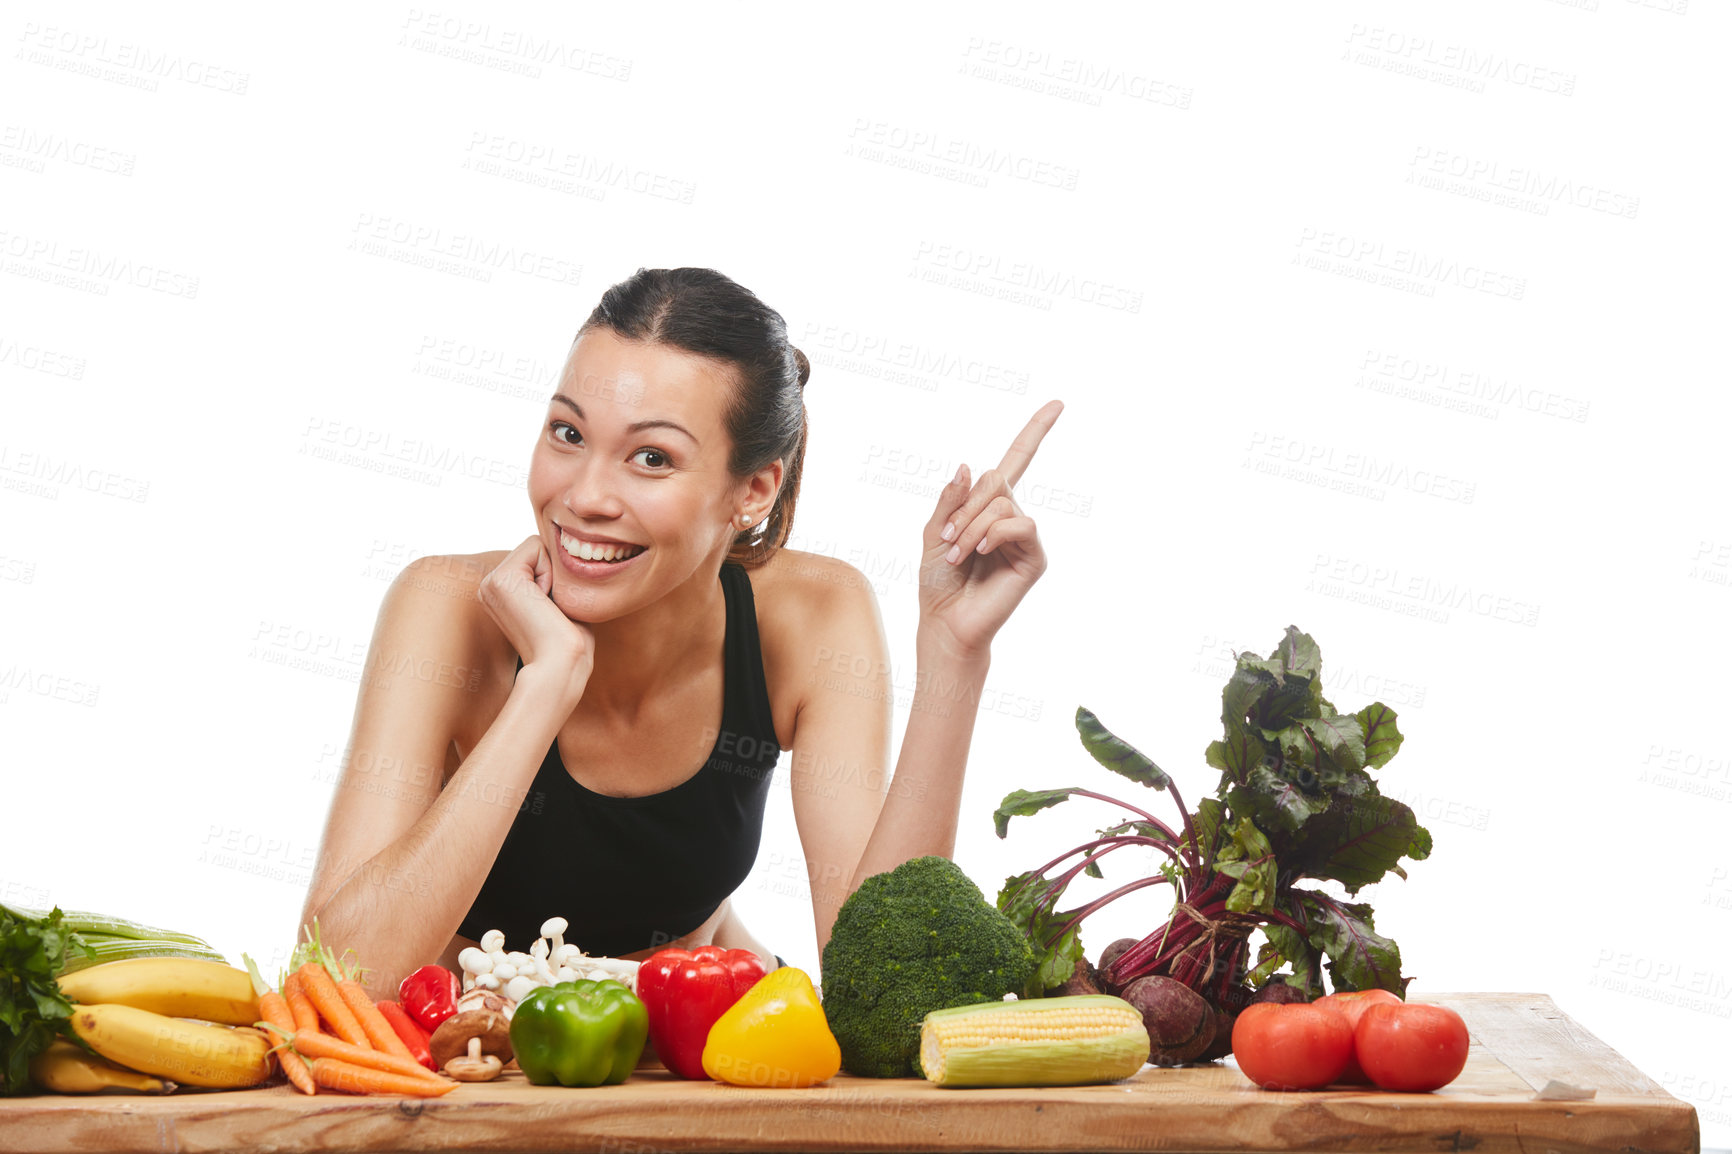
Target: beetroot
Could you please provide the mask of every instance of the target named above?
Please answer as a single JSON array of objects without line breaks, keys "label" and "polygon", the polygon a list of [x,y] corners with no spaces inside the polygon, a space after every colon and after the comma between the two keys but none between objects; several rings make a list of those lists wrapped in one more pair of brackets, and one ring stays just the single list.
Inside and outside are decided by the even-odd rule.
[{"label": "beetroot", "polygon": [[1198,1057],[1197,1061],[1215,1061],[1226,1057],[1232,1053],[1232,1030],[1237,1017],[1236,1011],[1221,1007],[1214,1007],[1215,1018],[1215,1034],[1211,1043]]},{"label": "beetroot", "polygon": [[1265,984],[1250,999],[1251,1004],[1269,1002],[1280,1004],[1302,1003],[1309,1001],[1305,993],[1297,988],[1276,977]]},{"label": "beetroot", "polygon": [[1165,976],[1150,976],[1136,980],[1125,987],[1119,995],[1141,1012],[1150,1041],[1150,1063],[1166,1066],[1179,1065],[1195,1060],[1211,1045],[1216,1033],[1216,1016],[1214,1008],[1192,989],[1181,982]]},{"label": "beetroot", "polygon": [[1136,944],[1138,939],[1125,937],[1118,939],[1108,944],[1101,952],[1095,968],[1095,979],[1103,992],[1116,994],[1121,987],[1108,979],[1109,968],[1117,957]]}]

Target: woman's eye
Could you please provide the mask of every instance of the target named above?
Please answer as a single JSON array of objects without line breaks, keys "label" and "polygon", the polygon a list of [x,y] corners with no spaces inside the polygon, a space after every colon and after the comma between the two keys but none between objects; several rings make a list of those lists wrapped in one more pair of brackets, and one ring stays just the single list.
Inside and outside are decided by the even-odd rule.
[{"label": "woman's eye", "polygon": [[645,466],[654,469],[664,468],[671,463],[667,455],[659,450],[651,448],[644,448],[634,454],[634,459],[640,459]]},{"label": "woman's eye", "polygon": [[581,444],[581,436],[574,426],[562,421],[553,421],[550,430],[555,439],[564,444],[575,445]]}]

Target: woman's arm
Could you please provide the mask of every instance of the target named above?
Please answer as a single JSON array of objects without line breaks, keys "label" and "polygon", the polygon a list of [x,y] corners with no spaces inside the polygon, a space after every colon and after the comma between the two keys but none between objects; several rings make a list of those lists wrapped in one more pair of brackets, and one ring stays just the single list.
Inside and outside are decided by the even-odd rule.
[{"label": "woman's arm", "polygon": [[822,579],[826,593],[792,658],[806,669],[803,700],[796,718],[791,766],[793,811],[806,859],[818,951],[822,953],[841,905],[865,878],[922,855],[950,856],[954,847],[965,766],[987,660],[957,656],[924,629],[916,643],[918,663],[909,717],[893,779],[888,774],[893,697],[900,686],[892,683],[887,643],[872,590],[861,574],[839,561],[822,560],[838,572]]},{"label": "woman's arm", "polygon": [[[818,642],[794,737],[794,812],[808,862],[818,946],[821,953],[842,902],[866,878],[923,855],[951,856],[954,849],[967,756],[990,661],[990,642],[1047,564],[1032,521],[1017,508],[1010,492],[1063,407],[1054,401],[1041,409],[1019,435],[1001,463],[971,486],[965,466],[941,493],[924,532],[915,674],[910,712],[892,782],[884,781],[893,694],[888,649],[871,589],[860,574],[843,565],[854,581],[827,580],[832,592],[804,634]],[[860,772],[848,773],[850,756]]]},{"label": "woman's arm", "polygon": [[917,632],[915,686],[893,781],[865,848],[847,884],[850,893],[865,879],[916,857],[932,855],[950,857],[954,851],[965,769],[981,695],[990,662],[989,652],[960,653],[941,635],[923,625]]},{"label": "woman's arm", "polygon": [[[440,783],[451,738],[464,714],[477,708],[475,680],[483,680],[486,622],[461,592],[443,584],[419,580],[414,564],[393,584],[380,611],[357,704],[347,761],[329,815],[302,921],[318,917],[324,940],[355,948],[376,990],[393,990],[403,975],[441,955],[479,892],[551,741],[581,695],[581,684],[544,644],[540,662],[526,660],[495,720],[442,790]],[[497,571],[483,582],[483,599],[494,614],[498,591],[486,591]]]}]

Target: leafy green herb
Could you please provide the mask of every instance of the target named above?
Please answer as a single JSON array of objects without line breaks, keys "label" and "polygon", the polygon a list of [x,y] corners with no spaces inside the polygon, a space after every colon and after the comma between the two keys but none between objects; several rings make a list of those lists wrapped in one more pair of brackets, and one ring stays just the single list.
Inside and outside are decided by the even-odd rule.
[{"label": "leafy green herb", "polygon": [[[1305,879],[1338,881],[1350,895],[1390,873],[1407,878],[1400,859],[1424,860],[1433,842],[1407,805],[1382,795],[1370,771],[1384,767],[1403,744],[1395,712],[1379,702],[1353,713],[1341,713],[1323,696],[1321,652],[1311,637],[1290,626],[1279,646],[1265,658],[1241,653],[1222,694],[1222,738],[1208,745],[1204,759],[1221,774],[1215,794],[1189,813],[1170,775],[1110,731],[1088,709],[1078,708],[1075,722],[1084,747],[1100,764],[1139,784],[1170,793],[1182,819],[1178,831],[1134,805],[1082,788],[1012,792],[993,815],[998,837],[1006,837],[1009,822],[1080,796],[1108,801],[1135,815],[1039,869],[1007,879],[996,904],[1028,933],[1043,976],[1068,975],[1082,952],[1077,932],[1084,918],[1122,895],[1156,884],[1172,884],[1177,898],[1171,918],[1115,959],[1102,976],[1114,987],[1153,973],[1170,976],[1226,1002],[1246,983],[1261,984],[1287,965],[1286,981],[1313,996],[1321,993],[1325,968],[1336,990],[1382,988],[1401,994],[1405,989],[1398,945],[1375,932],[1370,905],[1343,901],[1295,884]],[[1058,913],[1056,905],[1079,872],[1101,877],[1100,857],[1129,844],[1148,846],[1166,858],[1154,875],[1137,879],[1080,908]],[[1266,938],[1252,961],[1248,941],[1255,929]]]},{"label": "leafy green herb", "polygon": [[47,916],[32,919],[0,904],[0,1094],[14,1095],[29,1088],[28,1067],[32,1058],[48,1048],[55,1038],[67,1033],[73,1006],[59,990],[54,976],[63,967],[69,950],[91,951],[79,936],[62,927],[63,913],[56,907]]}]

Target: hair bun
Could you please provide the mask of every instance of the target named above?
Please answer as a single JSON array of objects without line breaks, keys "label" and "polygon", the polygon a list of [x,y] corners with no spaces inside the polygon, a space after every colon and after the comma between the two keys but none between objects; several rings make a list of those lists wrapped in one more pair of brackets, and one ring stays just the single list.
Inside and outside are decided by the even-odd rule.
[{"label": "hair bun", "polygon": [[804,353],[797,348],[791,346],[797,366],[798,378],[798,386],[803,389],[810,376],[810,362]]}]

